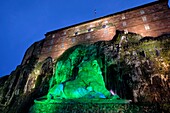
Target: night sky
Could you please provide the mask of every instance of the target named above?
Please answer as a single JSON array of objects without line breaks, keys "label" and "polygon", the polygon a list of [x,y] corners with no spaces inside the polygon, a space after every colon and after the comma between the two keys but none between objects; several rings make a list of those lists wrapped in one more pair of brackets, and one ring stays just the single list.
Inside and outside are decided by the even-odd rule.
[{"label": "night sky", "polygon": [[[21,62],[25,52],[29,46],[35,42],[40,40],[44,38],[44,34],[47,32],[82,22],[110,14],[138,6],[155,1],[153,0],[80,0],[25,0],[1,0],[0,7],[0,46],[1,50],[0,57],[0,77],[11,73]],[[94,10],[96,9],[97,14],[95,16]]]}]

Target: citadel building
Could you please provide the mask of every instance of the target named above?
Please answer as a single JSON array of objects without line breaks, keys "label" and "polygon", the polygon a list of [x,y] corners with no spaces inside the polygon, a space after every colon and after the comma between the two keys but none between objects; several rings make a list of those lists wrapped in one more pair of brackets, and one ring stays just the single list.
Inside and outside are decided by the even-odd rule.
[{"label": "citadel building", "polygon": [[[155,37],[164,34],[170,33],[170,9],[168,5],[168,0],[160,0],[151,3],[140,6],[130,9],[119,12],[102,17],[92,20],[78,24],[70,26],[60,29],[53,31],[47,32],[45,35],[43,46],[41,50],[39,61],[41,61],[50,56],[51,57],[55,59],[59,57],[65,50],[78,44],[91,43],[102,40],[106,40],[104,41],[110,40],[114,37],[116,30],[119,30],[127,32],[131,32],[139,34],[143,36],[150,36]],[[30,48],[30,50],[27,50],[26,54],[23,61],[24,63],[29,57],[33,51],[34,50]]]}]

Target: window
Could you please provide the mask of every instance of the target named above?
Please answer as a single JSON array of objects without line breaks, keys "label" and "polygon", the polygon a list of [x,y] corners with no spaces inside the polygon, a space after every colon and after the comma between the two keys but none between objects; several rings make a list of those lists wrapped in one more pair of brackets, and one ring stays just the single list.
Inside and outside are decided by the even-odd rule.
[{"label": "window", "polygon": [[88,31],[89,32],[93,31],[93,29],[91,28],[89,28]]},{"label": "window", "polygon": [[148,24],[146,24],[144,25],[145,29],[146,30],[150,30],[150,28]]},{"label": "window", "polygon": [[76,33],[75,31],[75,36],[78,35],[78,30]]},{"label": "window", "polygon": [[87,32],[91,32],[95,30],[93,28],[94,26],[95,25],[91,25],[87,27]]},{"label": "window", "polygon": [[74,38],[72,38],[72,43],[75,43],[76,39]]},{"label": "window", "polygon": [[75,36],[79,34],[80,29],[77,27],[76,27],[74,31],[74,34]]},{"label": "window", "polygon": [[61,46],[61,48],[64,48],[64,43],[62,43]]},{"label": "window", "polygon": [[144,14],[146,12],[144,10],[140,10],[140,14]]},{"label": "window", "polygon": [[143,16],[142,18],[143,22],[146,22],[147,20],[146,16]]},{"label": "window", "polygon": [[52,38],[55,38],[55,34],[54,35],[53,33]]},{"label": "window", "polygon": [[102,25],[102,28],[106,28],[106,25]]},{"label": "window", "polygon": [[64,30],[63,35],[66,35],[66,31],[65,32]]},{"label": "window", "polygon": [[126,18],[124,14],[122,16],[122,20],[124,20]]},{"label": "window", "polygon": [[125,27],[127,25],[125,21],[122,23],[123,27]]},{"label": "window", "polygon": [[64,42],[64,37],[62,37],[62,42]]},{"label": "window", "polygon": [[86,37],[86,39],[90,39],[91,37],[91,35],[89,33]]},{"label": "window", "polygon": [[91,28],[95,26],[91,24],[90,27]]},{"label": "window", "polygon": [[54,41],[52,39],[50,42],[50,45],[52,45]]},{"label": "window", "polygon": [[104,23],[104,25],[102,25],[102,28],[107,28],[108,26],[107,27],[108,22],[107,19]]},{"label": "window", "polygon": [[107,20],[103,23],[108,24],[108,21]]}]

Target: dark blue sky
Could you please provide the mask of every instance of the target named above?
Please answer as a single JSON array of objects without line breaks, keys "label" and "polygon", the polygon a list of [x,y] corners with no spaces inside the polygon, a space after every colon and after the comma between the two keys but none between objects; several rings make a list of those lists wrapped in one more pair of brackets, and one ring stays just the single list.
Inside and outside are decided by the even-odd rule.
[{"label": "dark blue sky", "polygon": [[83,1],[77,0],[2,0],[0,4],[0,46],[1,50],[0,57],[0,76],[10,74],[11,70],[15,70],[16,66],[20,64],[26,50],[31,44],[44,38],[44,34],[49,31],[57,29],[85,21],[95,19],[94,10],[95,8],[97,11],[96,17],[100,17],[120,11],[131,8],[154,1],[155,0],[81,0]]}]

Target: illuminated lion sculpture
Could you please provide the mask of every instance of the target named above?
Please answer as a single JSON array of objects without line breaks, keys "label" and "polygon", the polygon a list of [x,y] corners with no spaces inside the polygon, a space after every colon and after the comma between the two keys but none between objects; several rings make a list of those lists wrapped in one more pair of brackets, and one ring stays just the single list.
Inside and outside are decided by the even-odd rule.
[{"label": "illuminated lion sculpture", "polygon": [[111,93],[106,89],[102,74],[101,70],[97,61],[98,60],[89,60],[91,61],[86,61],[82,62],[79,66],[78,74],[74,80],[72,80],[58,84],[54,85],[49,91],[47,96],[48,100],[53,99],[67,99],[84,98],[106,98],[110,97]]}]

